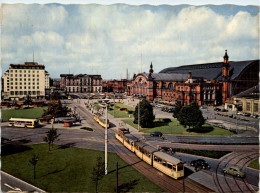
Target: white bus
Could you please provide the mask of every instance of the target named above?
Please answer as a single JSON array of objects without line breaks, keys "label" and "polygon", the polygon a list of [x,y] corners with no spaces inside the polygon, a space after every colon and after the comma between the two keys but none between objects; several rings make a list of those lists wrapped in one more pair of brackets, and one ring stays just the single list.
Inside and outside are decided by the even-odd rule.
[{"label": "white bus", "polygon": [[10,118],[9,121],[8,126],[21,127],[25,127],[34,128],[38,126],[38,121],[37,119],[33,119],[19,118]]}]

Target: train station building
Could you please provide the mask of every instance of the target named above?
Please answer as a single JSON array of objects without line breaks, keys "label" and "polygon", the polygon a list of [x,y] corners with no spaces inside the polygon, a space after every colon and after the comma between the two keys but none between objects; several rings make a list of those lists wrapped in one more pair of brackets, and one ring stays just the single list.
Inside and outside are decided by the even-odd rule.
[{"label": "train station building", "polygon": [[182,104],[188,104],[194,101],[200,105],[221,105],[228,101],[231,101],[233,96],[259,84],[259,60],[237,61],[229,61],[229,57],[226,49],[223,59],[223,62],[219,62],[202,64],[187,65],[178,67],[172,67],[161,70],[159,73],[154,73],[152,64],[151,62],[149,73],[140,73],[134,76],[132,81],[127,88],[127,92],[129,96],[143,97],[150,101],[163,101],[174,104],[178,102]]}]

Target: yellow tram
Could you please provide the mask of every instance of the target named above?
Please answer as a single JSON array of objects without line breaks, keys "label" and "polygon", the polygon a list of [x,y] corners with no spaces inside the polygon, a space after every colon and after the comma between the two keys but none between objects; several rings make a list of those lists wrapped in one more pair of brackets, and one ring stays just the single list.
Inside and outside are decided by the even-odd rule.
[{"label": "yellow tram", "polygon": [[153,147],[148,145],[148,144],[138,141],[138,139],[132,135],[130,134],[124,134],[119,132],[115,132],[115,137],[126,147],[131,151],[136,154],[139,158],[155,168],[159,170],[165,174],[175,179],[183,178],[184,174],[184,163],[183,163],[178,159],[164,152],[160,151]]},{"label": "yellow tram", "polygon": [[[94,116],[94,120],[98,122],[102,127],[106,127],[106,119],[99,113],[95,113]],[[109,128],[109,121],[107,118],[107,128]]]}]

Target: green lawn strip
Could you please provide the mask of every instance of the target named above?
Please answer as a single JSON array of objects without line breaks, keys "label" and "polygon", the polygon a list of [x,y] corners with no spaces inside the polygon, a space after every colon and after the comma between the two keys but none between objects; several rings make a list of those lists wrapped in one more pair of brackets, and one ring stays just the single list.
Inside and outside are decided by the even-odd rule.
[{"label": "green lawn strip", "polygon": [[[230,136],[235,134],[227,130],[217,127],[206,124],[203,125],[201,130],[195,131],[189,131],[188,127],[186,128],[183,127],[185,126],[180,125],[176,119],[171,119],[171,122],[166,122],[161,119],[156,118],[154,122],[154,126],[155,125],[153,128],[141,128],[141,131],[145,133],[151,133],[149,132],[159,131],[163,133],[164,134],[185,135],[191,135],[210,136]],[[138,127],[138,125],[133,123],[133,120],[122,120],[127,124],[128,124],[137,129]]]},{"label": "green lawn strip", "polygon": [[[2,170],[30,183],[48,192],[95,192],[95,184],[90,178],[91,173],[96,163],[96,158],[101,155],[104,160],[104,152],[70,147],[65,148],[61,148],[55,145],[53,151],[52,149],[49,153],[47,144],[40,144],[36,145],[27,146],[33,149],[14,154],[2,156]],[[118,160],[119,170],[119,185],[125,185],[129,188],[132,184],[132,189],[128,189],[127,192],[162,192],[163,190],[159,187],[151,182],[126,163],[114,153],[108,153],[108,175],[103,178],[99,183],[98,188],[98,192],[114,192],[116,184],[116,163]],[[36,169],[36,180],[33,179],[33,166],[28,162],[32,158],[34,153],[40,157]],[[132,183],[137,179],[137,184]]]},{"label": "green lawn strip", "polygon": [[[108,111],[108,113],[114,116],[116,117],[114,118],[125,118],[129,117],[130,114],[130,117],[133,117],[133,113],[135,109],[132,107],[125,105],[121,103],[115,103],[115,109],[114,106],[110,107]],[[123,111],[119,109],[121,108],[125,108],[128,110]],[[132,111],[133,112],[129,114],[128,111]]]},{"label": "green lawn strip", "polygon": [[205,150],[193,150],[187,149],[173,148],[173,152],[177,152],[189,154],[201,156],[206,157],[217,159],[218,159],[229,153],[231,153],[231,151],[215,151],[209,150],[211,151]]},{"label": "green lawn strip", "polygon": [[251,162],[248,166],[248,167],[259,170],[259,157],[258,159]]},{"label": "green lawn strip", "polygon": [[44,111],[44,109],[47,109],[47,107],[41,107],[39,108],[22,109],[14,109],[2,110],[2,121],[8,121],[11,117],[14,118],[29,118],[33,119],[41,117]]}]

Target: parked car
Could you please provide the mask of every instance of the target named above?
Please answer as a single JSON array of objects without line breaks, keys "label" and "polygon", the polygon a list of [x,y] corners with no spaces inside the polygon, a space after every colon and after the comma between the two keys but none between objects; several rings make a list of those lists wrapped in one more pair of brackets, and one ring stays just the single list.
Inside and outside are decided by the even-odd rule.
[{"label": "parked car", "polygon": [[156,136],[161,137],[162,135],[162,133],[157,131],[150,133],[150,136]]},{"label": "parked car", "polygon": [[249,113],[245,113],[244,116],[250,117],[252,115]]},{"label": "parked car", "polygon": [[245,175],[239,168],[235,166],[231,166],[231,167],[224,168],[223,171],[224,174],[228,174],[234,176],[243,178],[244,176],[245,178]]},{"label": "parked car", "polygon": [[205,169],[210,169],[210,168],[209,164],[204,160],[202,159],[199,159],[191,161],[190,165],[199,168],[197,167]]},{"label": "parked car", "polygon": [[174,112],[174,108],[169,108],[168,111],[169,113],[173,113]]},{"label": "parked car", "polygon": [[222,110],[221,108],[221,112],[228,112],[228,110],[223,108]]},{"label": "parked car", "polygon": [[214,108],[214,111],[221,111],[221,109],[219,108]]},{"label": "parked car", "polygon": [[203,105],[199,108],[203,109],[207,109],[207,105]]}]

